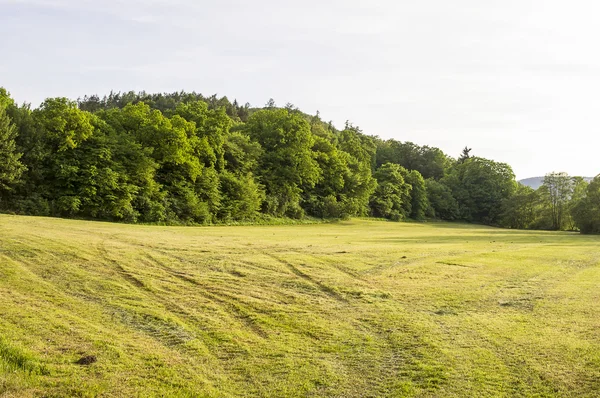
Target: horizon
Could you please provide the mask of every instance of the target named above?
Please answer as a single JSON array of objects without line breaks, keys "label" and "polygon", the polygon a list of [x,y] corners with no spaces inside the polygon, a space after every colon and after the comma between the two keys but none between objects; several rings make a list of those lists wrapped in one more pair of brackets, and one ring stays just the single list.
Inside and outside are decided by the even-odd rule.
[{"label": "horizon", "polygon": [[558,1],[505,2],[500,6],[485,5],[471,0],[450,5],[438,0],[408,5],[384,0],[368,6],[356,1],[322,4],[312,1],[291,7],[272,1],[204,5],[191,1],[109,1],[99,4],[89,1],[56,0],[49,2],[34,0],[0,0],[0,30],[6,38],[18,32],[19,41],[4,40],[0,47],[4,54],[10,54],[0,68],[3,78],[0,82],[18,103],[28,102],[35,106],[48,97],[77,97],[120,91],[172,92],[181,90],[225,96],[260,108],[272,97],[279,106],[290,102],[308,114],[319,113],[339,127],[348,119],[366,134],[437,147],[456,158],[465,145],[474,149],[471,154],[510,164],[519,180],[558,171],[587,177],[599,174],[600,167],[591,162],[600,143],[600,135],[587,133],[600,125],[600,117],[595,110],[600,104],[594,93],[600,89],[600,56],[589,51],[600,31],[593,18],[600,6],[588,0],[564,9]]}]

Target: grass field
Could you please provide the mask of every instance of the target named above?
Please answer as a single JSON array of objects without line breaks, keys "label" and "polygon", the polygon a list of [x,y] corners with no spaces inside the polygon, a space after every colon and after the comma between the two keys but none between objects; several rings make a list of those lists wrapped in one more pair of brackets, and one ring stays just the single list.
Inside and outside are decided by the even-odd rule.
[{"label": "grass field", "polygon": [[[555,396],[600,396],[600,238],[568,233],[513,231],[466,225],[436,223],[422,224],[359,220],[329,224],[282,226],[209,227],[160,227],[9,216],[0,216],[0,397],[62,396],[216,396],[312,397],[447,396]],[[91,355],[97,362],[84,366],[76,361]]]}]

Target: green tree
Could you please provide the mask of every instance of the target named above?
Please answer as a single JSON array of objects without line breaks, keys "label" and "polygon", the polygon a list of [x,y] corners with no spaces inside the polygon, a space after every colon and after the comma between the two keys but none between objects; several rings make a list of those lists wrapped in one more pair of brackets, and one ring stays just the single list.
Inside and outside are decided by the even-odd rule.
[{"label": "green tree", "polygon": [[300,114],[283,109],[270,109],[256,112],[249,119],[245,127],[245,131],[252,139],[260,144],[264,151],[260,159],[259,177],[261,182],[266,188],[267,197],[265,211],[270,214],[277,216],[285,215],[296,218],[303,216],[303,211],[300,205],[302,187],[312,187],[317,183],[321,172],[311,150],[314,140],[308,123]]},{"label": "green tree", "polygon": [[133,206],[133,200],[138,190],[136,186],[132,184],[122,165],[115,160],[114,151],[117,144],[113,141],[113,137],[107,135],[103,120],[93,119],[94,133],[75,148],[65,150],[58,153],[51,159],[51,174],[54,178],[53,194],[54,200],[54,212],[59,215],[88,217],[115,220],[136,221],[138,214]]},{"label": "green tree", "polygon": [[370,204],[373,216],[388,218],[397,221],[406,218],[408,215],[405,204],[410,202],[410,194],[412,187],[405,182],[403,175],[407,173],[405,169],[396,164],[390,163],[386,163],[375,172],[374,176],[377,181],[377,187],[371,198]]},{"label": "green tree", "polygon": [[196,135],[199,140],[206,140],[207,145],[201,146],[205,149],[206,155],[204,161],[206,167],[213,167],[218,171],[223,170],[225,164],[224,157],[224,148],[225,136],[228,134],[232,121],[227,115],[225,105],[209,111],[207,103],[200,101],[194,101],[189,103],[180,103],[174,112],[188,121],[195,123]]},{"label": "green tree", "polygon": [[314,144],[312,148],[317,164],[322,172],[318,181],[314,186],[305,188],[303,194],[303,200],[304,206],[308,213],[314,216],[324,218],[342,218],[346,216],[342,195],[345,181],[344,176],[349,172],[348,165],[349,155],[338,150],[331,141],[319,135],[314,135]]},{"label": "green tree", "polygon": [[347,165],[347,168],[343,175],[344,185],[340,193],[340,201],[343,205],[343,211],[346,216],[364,216],[368,214],[369,208],[369,201],[377,186],[377,182],[373,177],[370,164],[360,160],[345,151],[339,151],[339,155]]},{"label": "green tree", "polygon": [[469,147],[465,146],[462,151],[460,156],[458,159],[458,163],[463,163],[469,159],[471,158],[470,152],[472,151],[472,148],[467,148]]},{"label": "green tree", "polygon": [[79,147],[93,136],[95,117],[88,112],[78,109],[77,104],[65,98],[49,98],[44,101],[40,107],[32,112],[33,125],[30,136],[26,138],[29,148],[25,153],[33,152],[33,156],[26,157],[34,162],[31,168],[37,170],[29,176],[33,178],[31,189],[35,189],[48,204],[50,214],[54,215],[71,216],[82,215],[84,204],[88,205],[87,199],[95,195],[93,187],[83,185],[84,173],[90,173],[87,177],[88,182],[95,178],[96,169],[91,169],[92,164],[86,163],[89,158],[85,154],[86,150]]},{"label": "green tree", "polygon": [[438,180],[444,177],[447,173],[453,162],[453,161],[438,148],[426,146],[419,146],[411,142],[399,142],[391,139],[386,141],[376,140],[377,146],[376,163],[378,167],[385,163],[389,162],[399,164],[409,170],[418,170],[424,178],[433,178]]},{"label": "green tree", "polygon": [[429,206],[426,212],[427,215],[434,218],[438,218],[444,220],[456,220],[459,216],[459,209],[457,201],[453,196],[450,188],[442,183],[432,178],[425,180],[425,182]]},{"label": "green tree", "polygon": [[6,197],[5,205],[10,206],[10,210],[21,214],[42,215],[50,215],[50,207],[47,193],[44,188],[47,182],[47,168],[45,164],[46,159],[56,153],[48,147],[44,134],[37,126],[29,105],[18,106],[11,106],[7,109],[13,122],[17,129],[17,134],[15,138],[17,152],[22,154],[20,161],[25,167],[18,184],[14,185]]},{"label": "green tree", "polygon": [[77,107],[77,103],[64,98],[49,98],[43,102],[40,108],[34,111],[34,118],[38,126],[44,134],[45,138],[50,145],[51,150],[59,152],[75,148],[82,142],[91,136],[93,132],[92,115],[88,112],[82,111]]},{"label": "green tree", "polygon": [[16,126],[12,122],[7,113],[7,103],[0,100],[0,194],[12,188],[13,184],[20,178],[25,168],[20,159],[22,154],[17,151],[15,139],[17,134]]},{"label": "green tree", "polygon": [[369,166],[372,170],[376,168],[376,157],[377,147],[374,138],[364,135],[359,128],[347,122],[344,130],[339,133],[337,138],[338,144],[338,148],[354,157],[359,162]]},{"label": "green tree", "polygon": [[577,201],[571,209],[571,214],[575,222],[575,224],[583,234],[600,233],[600,175],[597,175],[587,187],[585,196]]},{"label": "green tree", "polygon": [[[355,170],[366,172],[370,177],[370,169],[369,162],[365,162],[361,171],[358,160],[348,153],[337,147],[338,139],[336,131],[329,125],[321,121],[319,117],[315,116],[311,120],[311,129],[314,139],[312,150],[316,160],[322,172],[320,178],[313,188],[304,188],[303,199],[303,206],[310,215],[323,218],[346,218],[359,213],[364,215],[364,208],[368,198],[362,198],[361,186],[355,183],[360,181],[360,176],[355,175],[351,165],[359,167]],[[362,206],[356,202],[363,202]]]},{"label": "green tree", "polygon": [[131,131],[125,130],[121,123],[123,117],[121,109],[114,109],[108,112],[102,111],[96,115],[106,123],[99,124],[97,129],[102,131],[107,138],[115,165],[121,174],[126,176],[128,184],[134,186],[134,194],[131,202],[134,210],[132,221],[141,221],[148,222],[165,221],[167,217],[166,205],[165,201],[166,193],[155,179],[159,165],[152,157],[153,148],[144,146],[136,140]]},{"label": "green tree", "polygon": [[429,203],[427,195],[427,189],[422,175],[416,170],[412,170],[405,176],[405,182],[411,186],[410,197],[410,217],[416,220],[420,220],[424,218],[429,207]]},{"label": "green tree", "polygon": [[[49,213],[53,215],[70,216],[81,216],[117,220],[135,221],[137,215],[131,203],[138,188],[131,184],[124,168],[114,158],[113,151],[117,146],[105,122],[95,116],[74,107],[74,103],[58,99],[47,99],[41,109],[33,113],[36,128],[40,133],[35,140],[28,140],[23,142],[33,143],[33,149],[39,147],[46,148],[38,153],[42,155],[28,158],[42,169],[42,173],[29,175],[35,182],[35,189],[49,205]],[[26,187],[25,197],[33,196],[32,187]]]},{"label": "green tree", "polygon": [[9,92],[3,87],[0,87],[0,106],[4,106],[5,108],[14,107],[15,105],[14,101],[11,97]]},{"label": "green tree", "polygon": [[466,220],[488,224],[498,224],[503,201],[511,196],[515,190],[517,185],[514,174],[509,165],[478,157],[472,157],[455,165],[451,172],[442,182],[450,187],[459,205],[460,217]]},{"label": "green tree", "polygon": [[518,184],[514,194],[504,200],[502,204],[502,212],[500,218],[500,225],[504,227],[518,229],[528,229],[533,227],[539,215],[539,192],[522,184]]},{"label": "green tree", "polygon": [[220,174],[220,185],[223,197],[219,211],[219,219],[226,221],[250,221],[255,219],[258,214],[265,196],[263,188],[256,182],[251,173],[237,175],[226,170]]},{"label": "green tree", "polygon": [[540,188],[540,193],[542,198],[546,203],[549,209],[551,217],[551,228],[554,230],[560,230],[565,228],[567,219],[568,205],[573,193],[574,185],[573,178],[566,173],[562,172],[554,172],[546,175]]},{"label": "green tree", "polygon": [[133,138],[133,142],[139,145],[142,151],[149,155],[156,166],[153,178],[154,183],[145,185],[151,189],[145,192],[144,199],[140,204],[146,208],[145,212],[157,221],[166,220],[186,222],[210,222],[219,206],[218,174],[213,168],[204,166],[200,157],[205,156],[206,148],[197,136],[195,123],[188,121],[176,114],[170,119],[157,110],[153,110],[147,105],[141,102],[134,105],[130,104],[121,109],[114,109],[103,115],[117,132],[117,134]]},{"label": "green tree", "polygon": [[585,197],[587,192],[587,188],[589,184],[583,177],[578,176],[572,178],[573,182],[573,191],[569,200],[568,205],[568,209],[566,213],[566,224],[568,230],[576,230],[577,226],[572,216],[574,206],[578,203]]},{"label": "green tree", "polygon": [[249,136],[240,132],[230,132],[225,136],[224,143],[224,152],[225,168],[229,171],[239,175],[244,175],[248,173],[256,173],[259,165],[259,161],[263,154],[263,150],[259,143],[251,140]]},{"label": "green tree", "polygon": [[377,149],[374,138],[366,136],[356,127],[346,122],[346,128],[337,134],[334,139],[337,143],[338,155],[342,162],[346,163],[347,167],[343,175],[343,187],[339,195],[340,201],[343,205],[343,211],[346,216],[363,216],[368,214],[370,210],[369,205],[370,198],[375,190],[377,184],[373,176],[372,172],[375,166],[376,154]]}]

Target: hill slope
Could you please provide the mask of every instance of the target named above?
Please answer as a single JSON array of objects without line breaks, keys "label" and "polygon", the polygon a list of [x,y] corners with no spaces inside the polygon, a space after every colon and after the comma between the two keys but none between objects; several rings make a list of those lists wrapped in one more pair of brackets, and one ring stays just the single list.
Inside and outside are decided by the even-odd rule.
[{"label": "hill slope", "polygon": [[320,225],[183,228],[83,222],[69,220],[0,216],[0,395],[11,396],[372,396],[594,396],[600,388],[600,327],[598,289],[600,282],[600,238],[564,233],[527,232],[448,224],[415,224],[360,220]]}]

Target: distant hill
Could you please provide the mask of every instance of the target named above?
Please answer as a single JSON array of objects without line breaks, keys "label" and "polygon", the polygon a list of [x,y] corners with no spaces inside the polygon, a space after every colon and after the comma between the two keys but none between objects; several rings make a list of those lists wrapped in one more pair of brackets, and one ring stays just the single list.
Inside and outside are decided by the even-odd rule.
[{"label": "distant hill", "polygon": [[[520,180],[518,182],[526,186],[530,187],[534,189],[538,189],[543,183],[543,181],[544,177],[530,177],[532,178],[528,178]],[[584,177],[585,180],[589,182],[594,178],[592,177]]]}]

